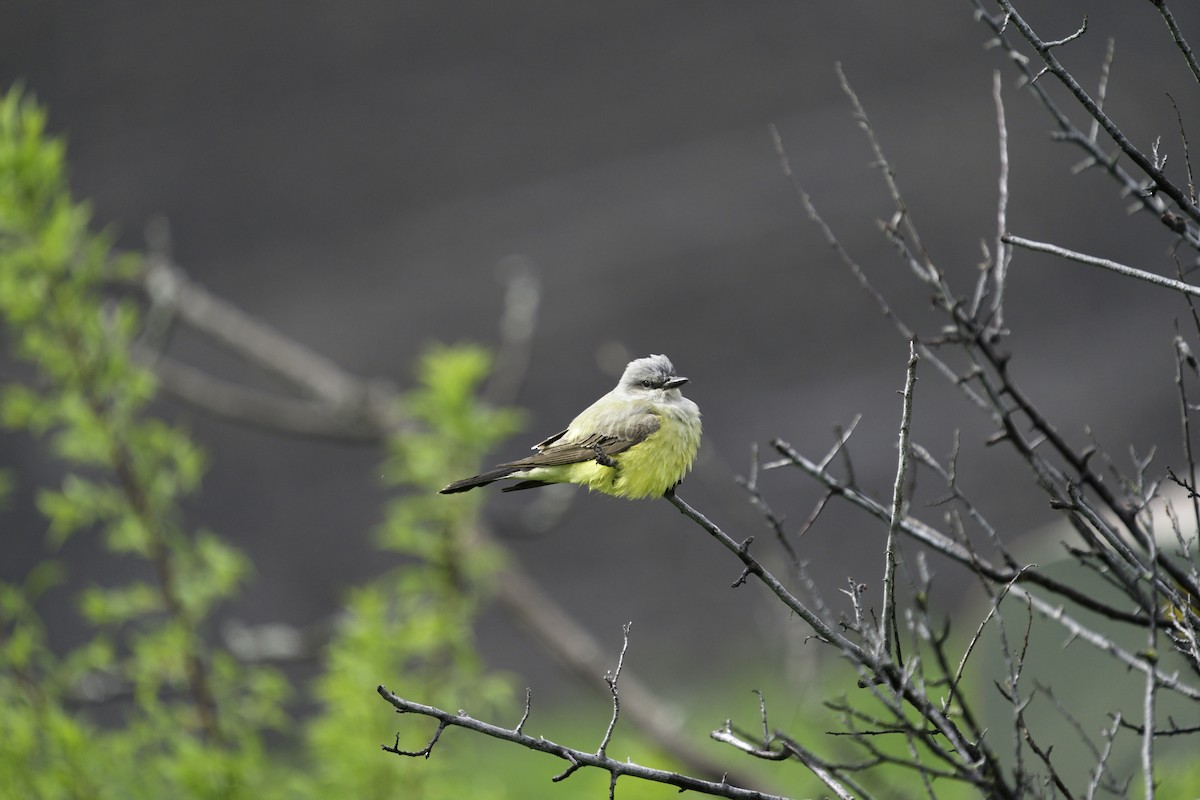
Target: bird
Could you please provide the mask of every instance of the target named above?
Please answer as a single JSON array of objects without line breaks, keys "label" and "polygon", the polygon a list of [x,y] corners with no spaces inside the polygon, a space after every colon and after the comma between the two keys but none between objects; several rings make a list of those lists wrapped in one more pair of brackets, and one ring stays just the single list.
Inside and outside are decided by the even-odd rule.
[{"label": "bird", "polygon": [[535,455],[498,465],[492,470],[449,484],[439,492],[452,495],[508,478],[519,482],[502,488],[505,493],[560,483],[576,484],[611,496],[633,499],[662,496],[674,491],[691,467],[700,444],[702,428],[699,407],[679,391],[689,378],[678,376],[670,359],[664,355],[652,355],[629,362],[615,387],[575,417],[565,429],[534,445]]}]

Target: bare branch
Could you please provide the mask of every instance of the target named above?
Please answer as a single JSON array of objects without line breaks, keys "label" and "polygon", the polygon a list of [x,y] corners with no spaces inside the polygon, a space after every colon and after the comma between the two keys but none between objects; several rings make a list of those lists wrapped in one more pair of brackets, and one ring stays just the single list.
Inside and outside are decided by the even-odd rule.
[{"label": "bare branch", "polygon": [[[1156,737],[1168,737],[1186,735],[1190,735],[1200,733],[1200,725],[1186,726],[1182,727],[1172,724],[1170,727],[1161,729],[1154,730],[1152,734]],[[1119,722],[1120,726],[1133,732],[1140,736],[1144,735],[1146,726],[1130,723],[1122,718]]]},{"label": "bare branch", "polygon": [[1119,712],[1114,717],[1112,725],[1105,732],[1105,745],[1095,766],[1088,788],[1086,797],[1090,800],[1095,796],[1105,775],[1109,772],[1108,763],[1116,733],[1121,726],[1121,716]]},{"label": "bare branch", "polygon": [[1190,295],[1200,297],[1200,287],[1125,265],[1109,260],[1080,253],[1055,245],[1022,238],[1011,234],[1002,237],[1004,241],[1035,251],[1052,254],[1081,263],[1104,268],[1120,274]]},{"label": "bare branch", "polygon": [[1182,115],[1173,96],[1168,93],[1167,96],[1170,101],[1172,106],[1176,113],[1177,123],[1182,144],[1186,170],[1188,179],[1188,195],[1195,203],[1197,200],[1197,194],[1190,152],[1190,148]]},{"label": "bare branch", "polygon": [[543,737],[533,737],[518,730],[499,727],[473,718],[464,712],[452,713],[435,707],[409,701],[380,686],[376,688],[379,695],[400,713],[413,713],[439,721],[439,731],[426,747],[418,751],[400,751],[398,736],[395,744],[381,746],[382,751],[409,757],[428,757],[442,730],[447,727],[459,727],[519,745],[528,749],[553,755],[567,762],[569,767],[558,779],[564,779],[582,767],[591,767],[605,770],[614,780],[618,776],[626,776],[673,786],[678,788],[733,800],[785,800],[778,796],[723,783],[702,780],[681,774],[652,768],[560,745]]},{"label": "bare branch", "polygon": [[531,711],[531,689],[527,687],[526,690],[526,696],[523,713],[518,723],[513,730],[518,733],[521,733]]},{"label": "bare branch", "polygon": [[[1111,69],[1115,56],[1115,39],[1110,37],[1107,42],[1105,57],[1102,63],[1097,89],[1097,106],[1102,109],[1104,108]],[[1090,129],[1089,136],[1094,143],[1097,139],[1099,134],[1099,124],[1098,120],[1093,119]]]},{"label": "bare branch", "polygon": [[[781,163],[782,171],[792,184],[809,219],[818,226],[827,242],[864,291],[875,301],[883,315],[892,322],[894,326],[907,341],[917,338],[915,331],[904,322],[892,309],[886,299],[872,284],[861,266],[850,256],[830,227],[820,215],[810,197],[801,185],[792,170],[789,158],[777,128],[773,124],[770,128]],[[918,339],[919,355],[928,361],[949,381],[956,385],[968,400],[985,413],[996,415],[989,403],[970,387],[965,380],[961,380],[954,370]]]},{"label": "bare branch", "polygon": [[881,171],[896,209],[896,217],[886,225],[899,236],[899,223],[903,223],[905,236],[915,254],[911,252],[907,261],[916,276],[923,281],[940,288],[940,273],[929,257],[921,241],[907,205],[902,196],[895,178],[895,172],[885,156],[868,118],[865,109],[851,86],[840,64],[836,62],[835,67],[841,88],[850,100],[860,127],[865,132],[876,159],[875,164]]},{"label": "bare branch", "polygon": [[[1034,568],[1018,569],[1011,567],[1000,567],[991,563],[972,550],[912,516],[908,516],[901,523],[900,531],[953,560],[976,569],[995,582],[1006,583],[1016,578],[1033,583],[1071,600],[1083,607],[1113,619],[1139,624],[1144,623],[1144,616],[1107,605],[1094,599],[1090,594],[1048,576]],[[822,483],[832,492],[883,521],[890,521],[890,514],[882,504],[832,475],[804,457],[785,442],[777,440],[772,445],[788,458],[791,463]]]},{"label": "bare branch", "polygon": [[[1153,757],[1155,710],[1157,683],[1156,676],[1150,671],[1146,671],[1144,684],[1143,707],[1143,715],[1145,730],[1142,735],[1140,752],[1143,775],[1144,800],[1153,800],[1155,796],[1154,765]],[[1156,615],[1151,614],[1147,628],[1147,641],[1146,648],[1147,660],[1157,660],[1159,632]],[[1150,583],[1151,599],[1151,608],[1157,608],[1159,600],[1157,589],[1157,540],[1152,536],[1149,541],[1152,576]]]},{"label": "bare branch", "polygon": [[[835,771],[815,755],[794,741],[780,736],[771,737],[764,735],[764,745],[758,746],[746,741],[733,730],[731,723],[727,721],[724,727],[711,733],[712,739],[729,745],[747,754],[764,760],[781,761],[790,758],[797,758],[807,768],[841,800],[854,800],[854,796],[848,788],[835,777]],[[778,750],[771,746],[777,743],[783,744]]]},{"label": "bare branch", "polygon": [[[1174,341],[1176,356],[1176,371],[1175,378],[1179,396],[1181,419],[1181,435],[1184,452],[1187,461],[1189,480],[1193,480],[1196,473],[1196,460],[1190,432],[1190,407],[1184,377],[1184,364],[1189,365],[1193,371],[1197,372],[1197,361],[1186,341],[1177,331]],[[1189,488],[1189,498],[1197,531],[1200,531],[1200,495]]]},{"label": "bare branch", "polygon": [[632,622],[627,622],[623,627],[623,642],[617,664],[614,670],[605,675],[605,681],[611,694],[613,709],[610,721],[603,738],[597,751],[597,756],[605,757],[607,747],[611,740],[620,712],[620,701],[618,687],[618,683],[629,641],[629,632]]},{"label": "bare branch", "polygon": [[671,492],[666,497],[675,507],[705,530],[742,561],[748,573],[756,576],[789,608],[808,623],[821,638],[855,657],[860,663],[867,664],[872,660],[860,647],[839,633],[783,586],[780,581],[749,553],[749,541],[739,544],[714,523],[683,500],[677,493]]},{"label": "bare branch", "polygon": [[1200,222],[1200,208],[1173,184],[1150,159],[1131,143],[1121,130],[1094,101],[1052,52],[1053,47],[1063,42],[1047,42],[1041,39],[1033,29],[1017,11],[1010,0],[996,0],[1007,17],[1040,55],[1048,70],[1071,92],[1079,103],[1101,126],[1123,152],[1153,181],[1156,188],[1171,198],[1180,210],[1196,222]]},{"label": "bare branch", "polygon": [[1004,239],[1007,228],[1009,162],[1008,155],[1008,137],[999,71],[993,73],[993,98],[996,109],[999,151],[999,165],[997,215],[997,227],[994,257],[986,271],[981,275],[971,316],[978,320],[984,294],[990,291],[991,297],[990,312],[986,321],[986,327],[997,334],[1003,330],[1003,300],[1011,251]]},{"label": "bare branch", "polygon": [[1055,606],[1015,584],[1010,587],[1010,592],[1028,602],[1042,615],[1056,622],[1069,632],[1073,638],[1078,638],[1107,653],[1129,667],[1152,676],[1157,685],[1194,700],[1200,700],[1200,689],[1180,681],[1178,673],[1168,674],[1161,671],[1148,659],[1134,654],[1116,644],[1111,638],[1081,624],[1065,612],[1062,606]]},{"label": "bare branch", "polygon": [[1046,749],[1041,748],[1036,742],[1022,719],[1020,723],[1020,731],[1023,738],[1033,752],[1050,772],[1050,777],[1055,786],[1067,800],[1074,800],[1074,796],[1053,764],[1051,757],[1051,752],[1053,745]]},{"label": "bare branch", "polygon": [[1176,45],[1184,57],[1195,80],[1200,84],[1200,66],[1192,50],[1183,35],[1173,15],[1164,0],[1150,0],[1159,10],[1170,31]]},{"label": "bare branch", "polygon": [[170,303],[179,319],[191,325],[214,341],[316,397],[336,407],[350,407],[362,402],[362,383],[334,362],[301,345],[208,291],[188,278],[181,269],[160,261],[147,264],[144,281],[150,296],[160,302]]},{"label": "bare branch", "polygon": [[[982,0],[971,0],[976,8],[976,17],[990,27],[997,36],[992,44],[1001,46],[1023,77],[1024,82],[1053,119],[1058,129],[1056,138],[1078,145],[1089,156],[1084,168],[1097,165],[1117,181],[1124,195],[1133,196],[1142,207],[1158,216],[1170,229],[1181,235],[1193,249],[1200,248],[1200,236],[1194,226],[1189,227],[1184,218],[1173,212],[1159,195],[1146,189],[1146,185],[1128,172],[1119,162],[1119,153],[1108,153],[1100,145],[1094,132],[1090,134],[1082,130],[1061,110],[1042,84],[1035,82],[1036,78],[1029,65],[1029,59],[1015,48],[1006,36],[1011,14],[992,15],[984,8]],[[1093,129],[1098,129],[1099,121],[1093,115]]]},{"label": "bare branch", "polygon": [[[217,378],[204,371],[166,356],[156,356],[153,360],[154,370],[163,389],[191,406],[229,421],[289,436],[363,443],[377,443],[384,434],[378,420],[357,410],[334,407],[319,400],[295,399],[253,389]],[[365,396],[374,395],[377,399],[367,400],[364,407],[384,407],[391,389],[364,382]]]},{"label": "bare branch", "polygon": [[772,510],[766,501],[758,487],[758,474],[760,467],[758,442],[752,443],[751,463],[748,477],[735,476],[735,480],[746,489],[751,503],[762,515],[766,523],[775,535],[776,539],[786,552],[793,567],[799,567],[799,557],[795,549],[789,540],[783,527],[783,522]]},{"label": "bare branch", "polygon": [[902,415],[898,438],[898,465],[893,491],[891,514],[885,550],[885,570],[883,582],[884,601],[880,635],[886,657],[895,656],[899,662],[899,654],[896,648],[895,572],[897,563],[896,538],[905,515],[904,491],[906,487],[910,460],[910,440],[913,397],[918,359],[915,339],[910,344],[905,386],[903,392]]},{"label": "bare branch", "polygon": [[958,688],[961,682],[967,662],[990,620],[998,613],[1000,604],[1007,595],[1012,586],[1024,571],[1023,569],[997,593],[991,599],[989,610],[968,642],[950,683],[945,708],[949,709],[950,705],[958,694]]},{"label": "bare branch", "polygon": [[[860,413],[855,415],[849,426],[843,431],[837,428],[834,429],[837,434],[837,441],[820,463],[822,469],[828,466],[839,453],[844,451],[846,445],[862,418],[862,414]],[[847,468],[852,480],[853,473],[847,460]]]}]

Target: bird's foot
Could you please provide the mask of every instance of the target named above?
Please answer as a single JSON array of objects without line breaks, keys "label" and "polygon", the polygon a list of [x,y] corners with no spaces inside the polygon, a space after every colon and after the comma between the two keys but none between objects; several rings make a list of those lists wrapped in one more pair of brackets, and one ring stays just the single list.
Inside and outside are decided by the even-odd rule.
[{"label": "bird's foot", "polygon": [[596,454],[595,461],[600,465],[615,469],[618,467],[618,463],[604,452],[599,444],[595,444],[593,448]]}]

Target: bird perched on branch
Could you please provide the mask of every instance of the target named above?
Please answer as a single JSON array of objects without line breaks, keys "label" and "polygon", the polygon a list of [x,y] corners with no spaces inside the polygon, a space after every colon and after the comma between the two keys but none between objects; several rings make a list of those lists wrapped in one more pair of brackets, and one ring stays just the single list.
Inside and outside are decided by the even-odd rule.
[{"label": "bird perched on branch", "polygon": [[674,489],[690,468],[700,444],[701,426],[699,406],[682,396],[679,388],[689,379],[677,376],[670,360],[664,355],[653,355],[629,362],[616,386],[573,419],[566,429],[534,445],[535,455],[498,465],[495,469],[452,483],[440,491],[444,494],[461,492],[507,478],[519,481],[501,490],[508,492],[559,483],[577,484],[610,495],[632,499],[660,496]]}]

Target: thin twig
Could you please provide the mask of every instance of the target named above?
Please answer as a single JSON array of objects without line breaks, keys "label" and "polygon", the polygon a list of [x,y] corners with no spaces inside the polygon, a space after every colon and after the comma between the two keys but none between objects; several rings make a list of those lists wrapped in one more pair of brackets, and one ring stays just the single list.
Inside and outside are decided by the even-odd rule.
[{"label": "thin twig", "polygon": [[1108,771],[1108,760],[1111,755],[1116,733],[1121,726],[1121,716],[1119,712],[1115,715],[1112,725],[1105,731],[1105,745],[1101,752],[1088,785],[1086,797],[1091,800],[1095,797],[1104,776]]},{"label": "thin twig", "polygon": [[[1111,68],[1115,58],[1115,38],[1108,37],[1105,57],[1102,63],[1097,88],[1097,95],[1096,100],[1098,108],[1103,109],[1107,98],[1107,92]],[[1095,143],[1099,134],[1099,121],[1093,118],[1089,134],[1090,139]]]},{"label": "thin twig", "polygon": [[[1176,380],[1179,396],[1184,454],[1188,465],[1188,481],[1194,481],[1196,474],[1196,460],[1190,433],[1190,415],[1191,407],[1189,403],[1184,376],[1184,364],[1189,365],[1194,373],[1200,370],[1196,359],[1186,341],[1177,331],[1174,341],[1176,356]],[[1197,531],[1200,531],[1200,494],[1194,491],[1189,491],[1189,498]]]},{"label": "thin twig", "polygon": [[794,595],[769,571],[749,553],[749,541],[738,543],[713,522],[682,499],[677,493],[671,492],[666,497],[680,512],[694,521],[740,559],[748,572],[763,582],[785,605],[808,623],[821,638],[837,646],[860,663],[867,664],[873,661],[863,649],[835,630]]},{"label": "thin twig", "polygon": [[965,649],[949,685],[949,692],[946,703],[946,708],[949,709],[950,705],[959,692],[958,688],[961,682],[966,665],[976,645],[981,638],[985,628],[990,620],[997,614],[1000,604],[1007,595],[1012,586],[1024,571],[1023,569],[997,593],[991,599],[989,610],[970,639]]},{"label": "thin twig", "polygon": [[996,109],[999,151],[999,171],[997,197],[997,229],[994,260],[992,266],[991,312],[987,324],[989,329],[998,333],[1003,330],[1003,300],[1008,268],[1011,258],[1011,251],[1004,239],[1004,235],[1007,231],[1007,212],[1009,193],[1008,185],[1009,173],[1008,139],[1004,106],[1001,91],[1000,73],[996,71],[993,75],[993,96]]},{"label": "thin twig", "polygon": [[1167,95],[1176,114],[1179,133],[1182,143],[1186,172],[1188,180],[1188,194],[1192,199],[1194,203],[1197,199],[1197,195],[1189,144],[1186,132],[1186,128],[1182,119],[1182,115],[1174,98],[1169,92]]},{"label": "thin twig", "polygon": [[[1181,727],[1173,724],[1170,728],[1157,729],[1152,732],[1155,737],[1166,737],[1186,735],[1190,735],[1200,733],[1200,725],[1185,726]],[[1145,726],[1136,724],[1121,720],[1121,726],[1141,736],[1145,734]]]},{"label": "thin twig", "polygon": [[904,236],[914,252],[914,256],[908,259],[908,264],[918,278],[936,287],[941,286],[940,273],[926,251],[895,179],[895,172],[885,156],[881,144],[876,136],[865,110],[838,61],[835,67],[841,89],[853,105],[854,115],[865,134],[876,159],[874,165],[880,170],[896,208],[896,217],[886,225],[900,235],[899,223],[903,223]]},{"label": "thin twig", "polygon": [[[1154,729],[1157,682],[1154,675],[1150,670],[1145,673],[1143,704],[1143,717],[1146,730],[1142,733],[1140,750],[1143,779],[1144,800],[1154,800],[1155,795],[1154,768]],[[1157,541],[1152,535],[1149,540],[1151,571],[1151,608],[1157,608],[1159,601],[1157,589]],[[1159,633],[1157,623],[1157,615],[1151,613],[1147,630],[1147,654],[1153,654],[1157,654]],[[1158,660],[1156,655],[1152,655],[1147,659],[1153,663]]]},{"label": "thin twig", "polygon": [[[781,166],[782,171],[792,185],[809,219],[818,226],[827,243],[866,293],[872,298],[882,313],[893,325],[905,340],[916,339],[916,332],[897,315],[880,291],[872,284],[861,266],[851,257],[826,221],[821,216],[811,198],[792,170],[791,163],[778,130],[773,124],[770,129]],[[956,372],[923,343],[917,342],[920,356],[928,361],[949,381],[958,387],[965,397],[984,413],[991,415],[998,422],[999,418],[988,402],[970,387],[965,380],[960,380]]]},{"label": "thin twig", "polygon": [[748,477],[744,478],[737,476],[736,481],[745,488],[749,495],[750,502],[761,514],[778,541],[785,551],[793,568],[798,568],[800,559],[796,550],[789,540],[783,526],[783,520],[776,515],[763,496],[758,485],[758,475],[760,468],[760,464],[758,442],[751,444],[751,463]]},{"label": "thin twig", "polygon": [[1066,785],[1051,759],[1051,752],[1053,745],[1046,749],[1039,746],[1026,726],[1022,717],[1020,724],[1020,731],[1023,739],[1038,758],[1049,771],[1051,781],[1067,800],[1074,800],[1074,795]]},{"label": "thin twig", "polygon": [[837,436],[837,441],[823,459],[819,462],[822,469],[826,468],[839,453],[842,452],[853,433],[862,419],[863,415],[859,412],[844,431],[835,429]]},{"label": "thin twig", "polygon": [[518,733],[522,732],[525,724],[527,721],[531,711],[531,688],[527,687],[524,708],[522,715],[517,724],[513,730]]},{"label": "thin twig", "polygon": [[895,651],[897,644],[897,628],[895,602],[895,573],[897,561],[896,539],[905,513],[904,495],[911,457],[909,444],[910,440],[913,398],[918,360],[915,341],[910,341],[909,356],[903,393],[902,416],[898,437],[898,465],[893,491],[891,514],[885,550],[885,570],[883,582],[884,601],[880,635],[884,647],[883,657],[888,658],[895,656],[899,664],[899,654]]},{"label": "thin twig", "polygon": [[1031,240],[1009,234],[1002,237],[1004,241],[1035,251],[1051,254],[1081,263],[1104,268],[1120,274],[1160,286],[1176,290],[1192,296],[1200,297],[1200,287],[1122,264],[1106,259],[1084,254],[1055,245]]},{"label": "thin twig", "polygon": [[607,747],[612,738],[620,712],[620,701],[618,687],[618,683],[629,641],[629,631],[632,623],[628,622],[623,625],[623,642],[616,668],[604,677],[611,695],[613,711],[607,728],[596,754],[601,757],[605,757]]}]

